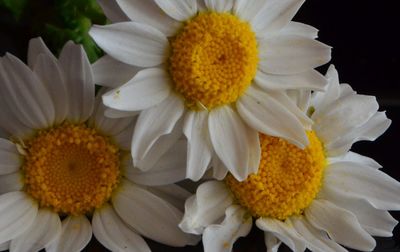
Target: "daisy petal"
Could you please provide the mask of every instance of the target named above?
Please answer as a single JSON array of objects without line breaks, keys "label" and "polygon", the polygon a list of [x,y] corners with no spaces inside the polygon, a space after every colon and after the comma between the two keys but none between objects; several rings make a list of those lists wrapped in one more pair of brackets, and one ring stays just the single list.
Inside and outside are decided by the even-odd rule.
[{"label": "daisy petal", "polygon": [[243,20],[249,21],[250,23],[257,14],[263,7],[266,3],[266,1],[264,0],[255,0],[251,1],[245,0],[236,0],[234,3],[233,9],[233,13],[237,16],[238,16]]},{"label": "daisy petal", "polygon": [[280,29],[280,34],[290,35],[294,35],[306,37],[312,39],[316,39],[318,36],[318,29],[315,28],[309,25],[297,22],[290,21],[285,27],[283,27],[281,31]]},{"label": "daisy petal", "polygon": [[181,21],[185,21],[189,19],[197,13],[197,1],[195,0],[186,0],[182,1],[168,0],[154,0],[161,9],[168,15],[176,20]]},{"label": "daisy petal", "polygon": [[350,212],[335,205],[325,200],[314,200],[310,206],[305,211],[305,217],[315,228],[326,231],[331,239],[347,247],[365,251],[371,251],[376,245],[374,238],[367,233],[360,225],[355,215]]},{"label": "daisy petal", "polygon": [[89,32],[91,36],[104,51],[114,58],[127,64],[142,67],[152,67],[160,64],[164,62],[168,55],[168,41],[164,34],[152,27],[146,24],[131,22],[123,22],[102,26],[94,25]]},{"label": "daisy petal", "polygon": [[248,216],[246,218],[247,211],[238,205],[233,205],[226,209],[225,218],[221,224],[217,225],[216,224],[208,226],[204,231],[203,236],[203,245],[205,251],[213,251],[228,252],[232,251],[232,247],[234,242],[240,237],[244,237],[250,232],[252,225],[252,218]]},{"label": "daisy petal", "polygon": [[116,135],[112,136],[113,139],[119,148],[123,150],[130,151],[131,145],[131,141],[133,134],[135,124],[133,123],[132,123],[126,127],[126,128]]},{"label": "daisy petal", "polygon": [[327,63],[330,59],[331,51],[330,47],[322,43],[315,40],[300,36],[292,35],[279,35],[260,41],[260,58],[259,67],[264,73],[285,75],[295,74],[311,70],[311,69]]},{"label": "daisy petal", "polygon": [[359,154],[354,152],[348,151],[345,155],[334,157],[330,157],[329,160],[329,164],[332,164],[338,162],[354,162],[359,164],[368,166],[373,168],[378,169],[382,168],[382,166],[374,160],[373,159]]},{"label": "daisy petal", "polygon": [[135,76],[134,75],[142,69],[131,65],[129,65],[115,59],[108,55],[105,55],[96,61],[92,66],[93,73],[94,77],[94,82],[99,85],[105,86],[107,87],[116,88],[127,82]]},{"label": "daisy petal", "polygon": [[234,1],[232,0],[204,0],[206,7],[211,10],[218,12],[230,12],[233,7]]},{"label": "daisy petal", "polygon": [[279,100],[276,100],[271,96],[264,92],[258,90],[253,87],[249,87],[246,93],[237,101],[237,108],[240,115],[251,127],[262,133],[269,135],[283,138],[301,148],[303,148],[308,145],[308,139],[303,126],[296,116],[283,106]]},{"label": "daisy petal", "polygon": [[10,241],[6,241],[8,242],[0,243],[0,251],[8,251],[10,243]]},{"label": "daisy petal", "polygon": [[166,99],[170,93],[170,80],[168,75],[164,70],[156,68],[152,68],[148,69],[145,69],[137,73],[129,82],[118,88],[110,91],[103,95],[103,103],[107,106],[114,109],[124,111],[134,111],[146,109],[160,103]]},{"label": "daisy petal", "polygon": [[212,177],[218,180],[222,180],[224,179],[228,172],[228,170],[221,160],[219,159],[217,155],[213,155],[212,161],[211,165],[213,170],[212,171]]},{"label": "daisy petal", "polygon": [[117,2],[120,7],[126,14],[131,20],[151,25],[157,29],[162,32],[167,36],[171,36],[175,35],[181,24],[163,12],[156,3],[155,1],[129,0],[117,0]]},{"label": "daisy petal", "polygon": [[114,23],[119,22],[129,21],[129,19],[121,9],[116,1],[102,0],[97,0],[97,2],[100,6],[108,19],[112,22]]},{"label": "daisy petal", "polygon": [[297,233],[292,224],[288,218],[285,222],[278,220],[266,218],[259,218],[256,222],[257,227],[264,231],[272,234],[285,244],[291,249],[296,252],[303,252],[306,248],[304,241],[301,236]]},{"label": "daisy petal", "polygon": [[197,190],[196,194],[187,199],[185,203],[185,209],[184,216],[178,226],[185,232],[195,234],[202,234],[205,228],[210,225],[215,223],[223,217],[225,211],[233,202],[233,197],[232,195],[223,182],[215,181],[209,181],[200,185]]},{"label": "daisy petal", "polygon": [[312,118],[316,118],[319,114],[324,114],[324,110],[333,102],[337,100],[340,96],[340,89],[339,78],[338,73],[333,64],[332,66],[332,63],[329,67],[325,77],[328,81],[328,85],[325,92],[315,92],[313,96],[312,102],[314,107],[315,107],[315,111],[312,116]]},{"label": "daisy petal", "polygon": [[165,200],[181,211],[182,211],[183,213],[184,209],[185,200],[191,196],[191,193],[187,191],[187,190],[180,186],[175,184],[167,184],[169,185],[147,187],[147,190],[159,197]]},{"label": "daisy petal", "polygon": [[69,216],[65,218],[62,222],[62,228],[61,235],[46,248],[46,252],[62,252],[81,251],[89,242],[92,236],[92,228],[90,223],[88,219],[83,215],[78,216]]},{"label": "daisy petal", "polygon": [[22,163],[22,158],[19,154],[16,145],[10,141],[0,138],[0,174],[1,175],[7,174],[15,172],[19,170]]},{"label": "daisy petal", "polygon": [[28,52],[28,58],[27,56],[28,66],[32,69],[33,69],[38,57],[40,54],[44,54],[53,59],[53,60],[57,60],[56,58],[51,52],[45,44],[41,37],[36,37],[38,38],[34,38],[29,41]]},{"label": "daisy petal", "polygon": [[143,238],[128,227],[120,218],[109,204],[105,204],[102,208],[95,211],[93,216],[92,223],[93,233],[97,239],[101,243],[108,249],[112,251],[129,251],[146,252],[150,252],[150,249],[147,244]]},{"label": "daisy petal", "polygon": [[178,224],[182,216],[182,212],[166,201],[141,187],[124,180],[117,194],[113,195],[112,200],[114,208],[123,221],[131,226],[141,234],[149,238],[161,243],[172,246],[184,246],[193,242],[193,236],[184,233],[178,228]]},{"label": "daisy petal", "polygon": [[310,107],[311,97],[312,95],[311,90],[287,90],[286,92],[288,96],[297,106],[300,110],[307,114]]},{"label": "daisy petal", "polygon": [[15,172],[17,173],[12,173],[5,175],[1,175],[0,178],[0,195],[1,195],[5,193],[16,191],[20,191],[24,187],[23,178],[22,174],[19,172]]},{"label": "daisy petal", "polygon": [[272,233],[268,232],[264,232],[264,240],[267,250],[267,252],[278,252],[278,250],[281,244],[281,241],[275,237]]},{"label": "daisy petal", "polygon": [[83,122],[88,119],[92,112],[94,107],[95,87],[91,66],[82,45],[77,45],[70,41],[63,47],[63,48],[60,54],[60,64],[65,73],[67,88],[68,86],[69,106],[69,112],[67,118],[74,122]]},{"label": "daisy petal", "polygon": [[112,118],[117,119],[115,118],[133,117],[138,115],[139,113],[140,115],[140,111],[122,111],[109,108],[106,108],[104,112],[105,117]]},{"label": "daisy petal", "polygon": [[260,151],[257,146],[251,146],[253,145],[257,145],[258,133],[254,130],[249,129],[247,125],[242,120],[234,110],[228,106],[222,106],[222,107],[212,110],[209,115],[208,125],[212,144],[217,155],[236,179],[242,181],[247,178],[248,174],[252,173],[258,169],[259,159],[254,161],[253,159],[259,157],[259,154],[255,153],[251,153],[254,149],[258,149]]},{"label": "daisy petal", "polygon": [[24,192],[10,192],[0,196],[0,244],[7,241],[11,240],[19,236],[27,230],[33,223],[37,215],[38,210],[38,206],[36,202],[32,201]]},{"label": "daisy petal", "polygon": [[[0,129],[2,136],[0,137],[6,138],[10,136],[13,136],[18,139],[25,139],[30,136],[31,136],[35,133],[33,129],[28,127],[20,121],[21,118],[10,109],[8,108],[8,104],[6,104],[6,102],[0,95],[0,106],[2,110],[0,114]],[[1,67],[1,56],[0,58],[0,69]]]},{"label": "daisy petal", "polygon": [[365,199],[378,209],[387,210],[400,210],[400,200],[398,196],[400,193],[400,183],[386,174],[374,168],[360,164],[351,162],[342,162],[329,165],[326,171],[325,177],[326,183],[326,187],[331,190],[339,192],[346,192],[346,195],[362,199]]},{"label": "daisy petal", "polygon": [[17,252],[34,251],[38,251],[46,247],[61,235],[61,221],[58,215],[52,211],[48,209],[39,209],[39,210],[33,224],[22,234],[15,239],[12,240],[10,246],[10,251]]},{"label": "daisy petal", "polygon": [[185,135],[188,140],[187,159],[187,173],[186,177],[194,181],[198,181],[204,174],[207,169],[212,157],[212,147],[208,130],[208,111],[191,111],[186,114],[185,119],[183,130]]}]

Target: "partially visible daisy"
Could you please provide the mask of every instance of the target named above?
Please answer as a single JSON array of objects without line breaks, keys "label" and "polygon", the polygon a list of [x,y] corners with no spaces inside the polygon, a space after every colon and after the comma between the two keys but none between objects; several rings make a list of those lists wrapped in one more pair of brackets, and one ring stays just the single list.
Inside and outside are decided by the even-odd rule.
[{"label": "partially visible daisy", "polygon": [[[317,30],[307,25],[290,21],[305,0],[262,0],[258,1],[210,0],[201,1],[191,0],[180,1],[162,0],[99,1],[106,14],[116,23],[104,26],[94,26],[89,32],[99,46],[110,55],[95,65],[105,78],[99,78],[99,83],[116,88],[103,96],[103,103],[121,116],[130,111],[141,111],[132,142],[132,156],[137,167],[145,171],[149,169],[144,160],[158,157],[146,157],[157,139],[169,134],[179,122],[183,122],[182,130],[188,141],[187,177],[193,180],[200,179],[209,166],[212,159],[222,163],[237,180],[244,180],[248,174],[256,172],[261,158],[257,131],[284,138],[302,148],[309,144],[304,128],[310,127],[311,121],[288,98],[284,91],[288,89],[324,89],[326,81],[314,68],[328,62],[330,58],[330,47],[316,41]],[[131,65],[124,67],[121,73],[115,71],[117,65]],[[178,137],[165,141],[165,146],[174,142]],[[121,86],[116,84],[124,80],[128,81]]]},{"label": "partially visible daisy", "polygon": [[132,177],[130,170],[125,170],[125,163],[129,156],[130,141],[134,124],[133,118],[115,120],[103,116],[105,108],[101,102],[101,95],[95,100],[95,89],[91,67],[82,47],[68,42],[63,49],[59,60],[54,57],[40,39],[34,39],[30,41],[28,60],[30,68],[13,56],[8,54],[0,60],[0,127],[7,135],[8,139],[0,138],[0,250],[21,251],[38,251],[44,248],[48,251],[65,252],[81,251],[89,242],[93,234],[104,246],[113,251],[151,251],[141,235],[172,246],[180,246],[196,243],[194,236],[183,233],[177,226],[183,215],[183,202],[188,193],[179,186],[173,185],[158,187],[141,186],[130,181],[127,177]]},{"label": "partially visible daisy", "polygon": [[327,92],[316,94],[312,101],[313,106],[308,108],[307,96],[297,95],[298,104],[310,111],[311,117],[315,122],[312,130],[307,133],[311,145],[303,150],[280,138],[260,134],[262,157],[258,173],[250,175],[245,181],[239,182],[229,173],[223,181],[208,181],[199,186],[196,193],[185,202],[185,214],[180,226],[186,233],[203,234],[204,251],[230,251],[236,239],[249,233],[254,217],[257,227],[264,231],[265,241],[268,251],[277,251],[282,242],[296,252],[301,252],[307,248],[313,251],[347,251],[343,246],[364,251],[372,251],[376,244],[373,236],[392,236],[392,230],[398,222],[386,210],[400,210],[400,183],[379,170],[380,165],[370,158],[348,151],[354,142],[360,140],[374,140],[386,130],[391,122],[383,112],[377,112],[378,106],[375,97],[356,94],[347,84],[339,85],[337,73],[332,66],[328,72],[329,85]]}]

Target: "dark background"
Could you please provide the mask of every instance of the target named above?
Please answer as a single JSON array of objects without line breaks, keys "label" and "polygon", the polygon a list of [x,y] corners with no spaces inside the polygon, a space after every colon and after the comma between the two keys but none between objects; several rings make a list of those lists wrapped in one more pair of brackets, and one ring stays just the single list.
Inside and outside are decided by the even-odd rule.
[{"label": "dark background", "polygon": [[[387,116],[394,121],[388,131],[375,142],[362,142],[354,145],[353,151],[373,158],[384,166],[383,171],[400,181],[400,167],[398,167],[398,160],[400,133],[400,83],[399,79],[400,65],[400,59],[399,18],[397,0],[387,0],[383,1],[369,0],[307,0],[293,20],[309,24],[320,29],[319,40],[333,47],[332,62],[339,72],[341,82],[349,83],[359,94],[367,94],[376,96],[381,106],[381,110],[387,111]],[[29,37],[28,24],[16,26],[4,10],[0,9],[0,55],[7,51],[11,52],[24,60]],[[254,229],[248,237],[239,239],[235,246],[234,251],[265,251],[262,232]],[[374,251],[383,252],[400,251],[400,226],[394,230],[394,238],[377,238],[378,246]],[[176,248],[168,248],[151,241],[148,241],[153,251],[202,251],[201,244],[196,247]],[[94,239],[85,251],[107,251],[102,247]],[[396,219],[400,220],[400,212],[391,212]],[[321,72],[325,73],[327,66],[320,68]],[[290,251],[282,246],[281,251]]]}]

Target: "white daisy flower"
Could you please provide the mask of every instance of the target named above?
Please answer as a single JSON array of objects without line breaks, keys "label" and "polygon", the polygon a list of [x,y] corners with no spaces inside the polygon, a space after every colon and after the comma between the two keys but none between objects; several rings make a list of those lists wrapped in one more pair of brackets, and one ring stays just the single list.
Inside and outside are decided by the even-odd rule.
[{"label": "white daisy flower", "polygon": [[110,55],[100,60],[95,66],[95,72],[100,71],[98,83],[116,88],[103,96],[103,104],[123,115],[131,111],[144,111],[140,114],[132,142],[132,154],[135,164],[144,171],[149,169],[143,160],[156,140],[172,131],[177,123],[183,121],[183,132],[188,140],[187,178],[199,180],[207,169],[214,155],[217,163],[221,161],[235,178],[243,181],[248,174],[256,172],[259,164],[259,144],[257,131],[286,139],[302,148],[309,144],[304,128],[310,126],[311,122],[288,98],[284,91],[288,89],[306,89],[323,90],[327,81],[314,68],[328,62],[330,58],[330,47],[316,41],[317,30],[307,25],[290,21],[305,0],[260,0],[256,1],[238,0],[173,1],[169,0],[117,0],[115,1],[99,1],[107,15],[115,24],[91,27],[90,34],[101,48]]},{"label": "white daisy flower", "polygon": [[[303,251],[307,248],[313,251],[347,251],[343,246],[363,251],[372,251],[376,244],[373,236],[392,236],[392,230],[398,222],[386,210],[400,210],[400,183],[379,170],[381,166],[370,158],[348,151],[352,143],[359,140],[374,140],[386,130],[391,122],[383,112],[377,112],[378,106],[375,97],[356,94],[347,84],[339,85],[336,69],[331,67],[327,75],[329,82],[328,91],[316,94],[312,101],[311,117],[315,122],[312,130],[307,132],[310,145],[303,150],[289,143],[284,139],[260,134],[262,157],[258,173],[250,175],[244,182],[239,182],[230,174],[222,181],[208,181],[199,186],[196,193],[185,202],[185,214],[180,226],[186,233],[203,234],[204,251],[230,251],[236,239],[249,233],[254,217],[256,226],[264,231],[267,251],[277,251],[282,242],[295,252]],[[298,99],[298,104],[307,104],[307,99]]]},{"label": "white daisy flower", "polygon": [[89,242],[93,234],[107,248],[114,251],[151,251],[141,235],[172,246],[180,246],[196,243],[194,236],[183,233],[177,226],[183,215],[183,204],[188,192],[175,185],[156,187],[141,186],[129,181],[126,174],[131,171],[124,171],[124,156],[129,156],[130,138],[133,133],[134,118],[115,120],[103,116],[105,108],[101,101],[101,95],[95,101],[95,89],[91,67],[82,47],[68,42],[63,49],[59,60],[55,58],[40,39],[34,39],[30,41],[28,60],[30,68],[10,54],[0,59],[0,127],[9,138],[0,138],[0,250],[21,251],[38,251],[44,248],[48,251],[66,252],[81,251]]}]

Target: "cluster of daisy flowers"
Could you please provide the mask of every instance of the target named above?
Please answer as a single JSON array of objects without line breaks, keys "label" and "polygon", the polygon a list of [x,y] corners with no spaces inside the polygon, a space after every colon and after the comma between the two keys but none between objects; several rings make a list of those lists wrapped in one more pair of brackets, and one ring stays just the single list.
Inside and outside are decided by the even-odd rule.
[{"label": "cluster of daisy flowers", "polygon": [[[373,141],[387,130],[391,122],[379,108],[375,97],[357,94],[348,84],[340,84],[337,70],[331,65],[325,76],[313,69],[330,61],[331,48],[317,40],[317,29],[291,20],[305,0],[97,0],[113,24],[92,27],[90,35],[107,54],[91,65],[82,47],[68,42],[56,59],[40,38],[32,39],[29,45],[27,65],[9,53],[0,59],[0,233],[0,249],[14,252],[35,251],[74,252],[83,250],[93,236],[110,251],[151,251],[143,237],[171,246],[196,245],[201,239],[206,252],[229,252],[238,238],[247,235],[254,224],[264,232],[267,251],[277,251],[282,243],[294,251],[345,251],[349,248],[371,252],[376,245],[373,236],[389,237],[397,223],[387,210],[400,210],[400,183],[378,169],[382,167],[372,159],[350,151],[352,144],[361,140]],[[96,93],[95,84],[102,86]]]}]

